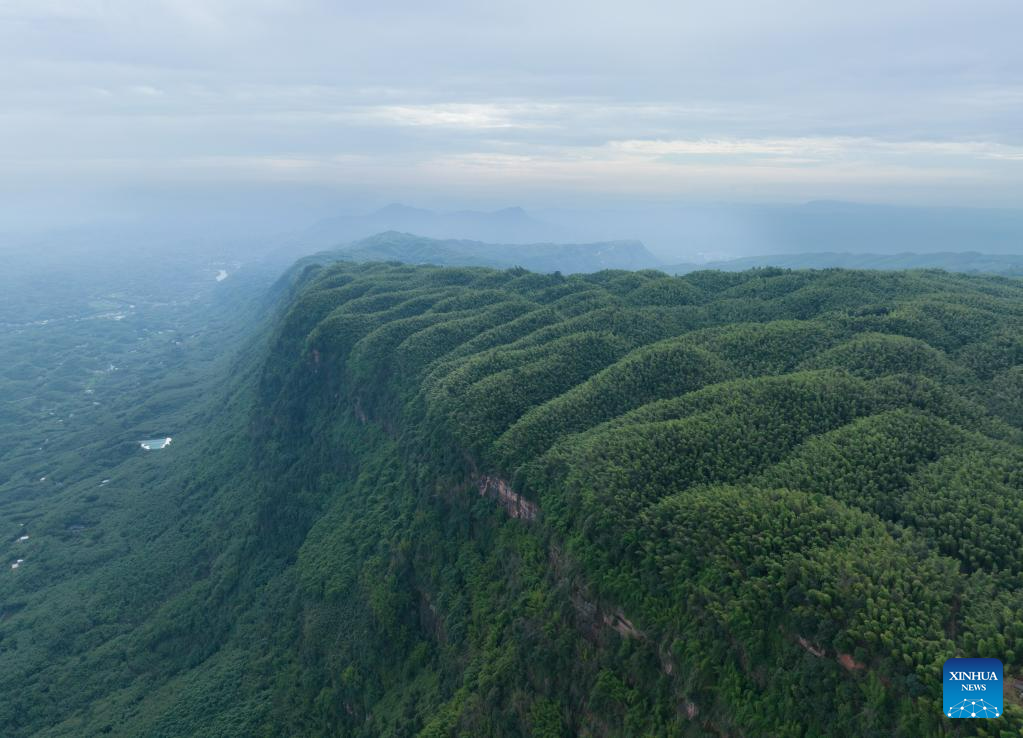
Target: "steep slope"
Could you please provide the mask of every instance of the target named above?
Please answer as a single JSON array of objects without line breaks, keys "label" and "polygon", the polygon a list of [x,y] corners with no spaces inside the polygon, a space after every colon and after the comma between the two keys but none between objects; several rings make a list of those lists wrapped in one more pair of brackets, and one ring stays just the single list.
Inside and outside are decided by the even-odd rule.
[{"label": "steep slope", "polygon": [[657,272],[542,275],[520,270],[306,262],[279,285],[285,303],[266,349],[250,348],[228,390],[231,403],[161,489],[164,500],[139,503],[150,525],[125,539],[133,555],[93,575],[104,582],[106,621],[40,637],[24,608],[0,620],[1,641],[38,656],[0,686],[22,692],[4,716],[15,735],[292,735],[697,736],[1016,735],[1023,727],[1023,712],[1010,689],[1004,718],[953,725],[940,714],[941,663],[955,654],[1001,657],[1008,675],[1023,674],[1023,429],[1023,284],[1016,280],[935,273],[791,272],[774,269],[668,277]]},{"label": "steep slope", "polygon": [[[368,681],[320,694],[367,733],[398,704],[441,732],[515,734],[553,723],[568,733],[625,735],[700,732],[753,735],[941,734],[940,665],[954,653],[998,656],[1012,675],[1020,673],[1023,593],[1018,555],[1023,518],[1020,430],[995,389],[1023,360],[1021,283],[926,273],[899,274],[754,272],[728,277],[710,272],[676,280],[654,273],[609,273],[566,279],[517,272],[333,266],[317,274],[292,308],[262,385],[274,408],[268,438],[333,437],[323,453],[342,468],[353,455],[342,439],[382,433],[393,460],[385,465],[417,533],[399,533],[369,568],[350,569],[358,556],[307,552],[305,617],[332,620],[359,601],[379,603],[361,626],[378,637],[369,653],[323,648],[323,637],[301,639],[301,649],[328,674],[347,668]],[[500,524],[464,507],[475,496],[490,500],[512,518]],[[292,517],[315,516],[316,501],[289,496],[280,502]],[[318,541],[350,526],[338,522],[314,529]],[[385,646],[400,651],[385,668],[377,658]],[[476,580],[480,558],[491,567],[485,586]],[[1016,708],[1003,727],[1022,725]]]}]

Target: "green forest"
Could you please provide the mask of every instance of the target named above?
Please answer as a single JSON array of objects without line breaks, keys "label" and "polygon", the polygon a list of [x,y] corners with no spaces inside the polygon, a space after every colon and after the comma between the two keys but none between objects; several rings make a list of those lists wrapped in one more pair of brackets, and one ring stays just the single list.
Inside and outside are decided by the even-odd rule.
[{"label": "green forest", "polygon": [[[739,272],[604,271],[570,276],[509,269],[338,262],[318,256],[298,263],[265,296],[224,306],[223,340],[189,332],[204,362],[186,387],[161,368],[162,424],[188,425],[167,449],[141,456],[121,443],[98,455],[64,453],[62,466],[24,469],[32,434],[4,462],[1,550],[33,565],[0,575],[0,725],[4,736],[601,736],[1023,736],[1023,631],[1023,280],[925,270],[893,272],[762,268]],[[1005,714],[997,720],[949,721],[941,712],[941,665],[952,656],[995,657],[1005,666]],[[66,477],[67,489],[42,499],[37,476]],[[134,418],[136,389],[124,387],[122,417]]]}]

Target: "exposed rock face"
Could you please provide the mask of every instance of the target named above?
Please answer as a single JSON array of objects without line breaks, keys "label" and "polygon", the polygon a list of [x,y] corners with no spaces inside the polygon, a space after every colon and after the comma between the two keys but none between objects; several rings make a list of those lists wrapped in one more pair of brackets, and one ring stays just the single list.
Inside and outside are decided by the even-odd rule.
[{"label": "exposed rock face", "polygon": [[845,653],[840,653],[837,658],[839,664],[848,670],[853,671],[865,669],[866,665],[855,660],[851,654]]},{"label": "exposed rock face", "polygon": [[616,611],[612,613],[606,613],[602,615],[603,622],[607,625],[613,628],[621,635],[626,638],[643,638],[643,634],[639,631],[631,621],[627,619],[621,611]]},{"label": "exposed rock face", "polygon": [[797,638],[800,646],[816,657],[820,658],[825,656],[824,650],[816,647],[809,641],[801,636]]},{"label": "exposed rock face", "polygon": [[1015,704],[1023,706],[1023,675],[1015,676],[1009,675],[1003,682],[1005,686],[1003,690],[1005,699],[1011,704]]},{"label": "exposed rock face", "polygon": [[[866,669],[866,665],[858,661],[849,653],[838,653],[835,658],[841,666],[849,671],[857,671]],[[797,641],[802,648],[818,658],[822,658],[827,656],[827,652],[822,648],[817,647],[805,638],[801,636],[797,636]]]},{"label": "exposed rock face", "polygon": [[538,507],[535,502],[526,499],[512,489],[508,482],[495,476],[481,475],[476,480],[476,485],[480,495],[496,500],[505,510],[510,517],[528,520],[534,520],[538,512]]}]

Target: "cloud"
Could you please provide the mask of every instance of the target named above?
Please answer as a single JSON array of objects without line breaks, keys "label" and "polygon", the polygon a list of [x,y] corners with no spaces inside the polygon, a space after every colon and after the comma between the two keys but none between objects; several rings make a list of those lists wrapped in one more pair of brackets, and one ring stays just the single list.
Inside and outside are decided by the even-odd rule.
[{"label": "cloud", "polygon": [[370,106],[362,109],[356,108],[349,113],[352,118],[372,119],[383,124],[481,129],[536,128],[543,126],[537,119],[537,114],[548,114],[558,108],[551,105],[513,105],[494,103],[449,103],[445,104]]},{"label": "cloud", "polygon": [[398,0],[359,5],[322,0],[165,0],[141,4],[127,0],[8,0],[0,6],[0,158],[10,181],[52,182],[87,189],[104,180],[130,187],[167,177],[208,181],[219,173],[227,186],[240,178],[354,182],[386,191],[416,185],[435,193],[480,186],[511,200],[531,186],[554,197],[580,188],[614,195],[626,191],[727,197],[736,192],[760,199],[851,197],[902,182],[901,198],[1023,202],[1023,85],[1023,46],[1017,42],[1023,8],[1016,0],[862,2],[856,5],[787,0],[766,4],[743,0],[698,4],[664,0],[485,3],[443,0],[427,4]]},{"label": "cloud", "polygon": [[951,158],[970,159],[1023,160],[1023,147],[984,141],[884,141],[862,137],[808,137],[800,138],[643,140],[609,141],[608,148],[628,156],[656,158],[705,157],[720,157],[762,159],[782,159],[804,163],[834,160],[855,161],[870,161],[879,157],[928,158],[932,160]]}]

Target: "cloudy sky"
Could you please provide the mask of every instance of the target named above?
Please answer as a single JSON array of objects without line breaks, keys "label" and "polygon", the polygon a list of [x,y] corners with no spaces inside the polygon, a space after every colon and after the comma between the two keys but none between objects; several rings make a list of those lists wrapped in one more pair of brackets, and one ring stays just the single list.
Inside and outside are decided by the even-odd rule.
[{"label": "cloudy sky", "polygon": [[0,0],[0,194],[8,203],[56,195],[68,200],[157,188],[326,187],[383,201],[518,204],[637,198],[785,202],[819,199],[1012,207],[1023,205],[1023,4],[1016,0],[829,0],[513,1],[499,3],[453,0],[352,2],[297,0]]}]

